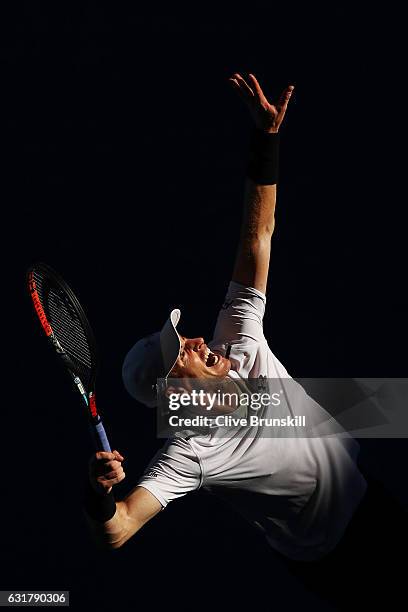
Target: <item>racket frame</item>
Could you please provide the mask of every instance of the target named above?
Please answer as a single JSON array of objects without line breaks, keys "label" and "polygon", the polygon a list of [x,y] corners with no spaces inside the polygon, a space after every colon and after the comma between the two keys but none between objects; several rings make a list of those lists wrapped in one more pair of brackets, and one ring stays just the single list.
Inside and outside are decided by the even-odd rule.
[{"label": "racket frame", "polygon": [[[97,346],[92,329],[80,303],[71,288],[61,276],[50,266],[42,262],[31,264],[27,271],[27,285],[34,307],[44,331],[48,339],[71,377],[87,408],[90,419],[91,429],[97,449],[111,452],[111,448],[103,426],[101,416],[97,413],[95,390],[96,377],[99,364]],[[34,272],[41,274],[59,288],[67,295],[84,330],[89,347],[92,363],[91,362],[89,389],[87,390],[76,370],[77,368],[58,340],[48,320],[47,315],[41,303],[34,276]]]}]

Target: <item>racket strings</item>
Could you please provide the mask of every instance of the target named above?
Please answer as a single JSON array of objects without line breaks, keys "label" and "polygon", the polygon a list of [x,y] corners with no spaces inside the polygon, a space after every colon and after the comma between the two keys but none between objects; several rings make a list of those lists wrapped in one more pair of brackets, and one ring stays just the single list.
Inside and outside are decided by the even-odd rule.
[{"label": "racket strings", "polygon": [[34,279],[38,296],[53,331],[54,335],[75,366],[81,379],[84,384],[88,384],[92,375],[92,370],[94,366],[93,359],[86,332],[76,312],[75,308],[69,300],[65,293],[58,287],[53,286],[48,279],[44,279],[41,273],[34,270]]},{"label": "racket strings", "polygon": [[55,335],[63,348],[78,368],[82,374],[82,378],[87,377],[83,382],[88,382],[92,365],[92,359],[85,332],[82,327],[80,320],[69,310],[66,305],[55,292],[51,289],[48,295],[47,304],[47,312],[51,326]]},{"label": "racket strings", "polygon": [[61,344],[73,353],[78,359],[82,359],[87,366],[91,368],[91,357],[88,346],[86,341],[86,337],[81,335],[82,329],[78,320],[74,321],[70,320],[69,315],[64,308],[63,304],[58,303],[54,295],[50,294],[48,302],[48,312],[51,325],[61,339]]}]

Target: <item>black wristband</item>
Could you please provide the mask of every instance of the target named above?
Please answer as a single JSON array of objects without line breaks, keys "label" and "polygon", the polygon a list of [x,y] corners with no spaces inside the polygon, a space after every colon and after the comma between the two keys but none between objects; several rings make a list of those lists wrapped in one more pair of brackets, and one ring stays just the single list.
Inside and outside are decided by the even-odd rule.
[{"label": "black wristband", "polygon": [[266,185],[276,184],[278,180],[279,158],[279,133],[267,133],[255,127],[251,137],[249,160],[247,170],[247,176],[257,184]]},{"label": "black wristband", "polygon": [[83,500],[83,504],[86,511],[90,518],[103,523],[111,519],[114,515],[116,511],[116,505],[112,490],[109,494],[98,494],[91,485],[89,481],[88,481],[85,487]]}]

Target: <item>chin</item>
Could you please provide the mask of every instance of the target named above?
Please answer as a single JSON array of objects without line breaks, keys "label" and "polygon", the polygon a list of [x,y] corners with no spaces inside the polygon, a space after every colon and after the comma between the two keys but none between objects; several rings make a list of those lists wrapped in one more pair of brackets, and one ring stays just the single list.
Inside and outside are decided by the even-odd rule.
[{"label": "chin", "polygon": [[231,368],[231,364],[230,360],[222,356],[216,367],[216,368],[217,369],[212,372],[213,376],[217,377],[218,378],[222,378],[226,376]]}]

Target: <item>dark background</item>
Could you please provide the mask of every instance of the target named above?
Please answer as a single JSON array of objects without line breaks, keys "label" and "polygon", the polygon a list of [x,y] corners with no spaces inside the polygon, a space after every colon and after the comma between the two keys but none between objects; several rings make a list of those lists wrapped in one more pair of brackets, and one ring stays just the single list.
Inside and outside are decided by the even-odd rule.
[{"label": "dark background", "polygon": [[[282,7],[274,2],[131,5],[83,1],[80,6],[26,2],[2,18],[2,65],[3,221],[4,269],[10,272],[11,304],[7,295],[4,335],[10,372],[3,384],[10,393],[3,416],[1,589],[70,589],[73,609],[135,609],[143,596],[154,609],[185,609],[202,604],[218,609],[249,604],[272,610],[278,603],[292,610],[302,601],[322,610],[333,609],[294,581],[251,528],[209,496],[194,493],[168,508],[120,551],[110,554],[95,551],[81,512],[80,492],[91,448],[78,400],[45,344],[24,287],[26,266],[38,259],[50,263],[74,287],[92,322],[103,362],[98,383],[99,402],[112,442],[126,457],[127,480],[118,487],[118,496],[130,490],[162,441],[155,438],[155,415],[128,398],[121,381],[121,363],[126,352],[138,338],[160,329],[172,307],[182,308],[181,333],[209,339],[230,278],[239,231],[250,125],[249,114],[226,80],[234,72],[253,72],[273,100],[289,82],[296,86],[282,129],[281,164],[276,230],[273,240],[265,333],[275,354],[293,376],[406,376],[405,238],[403,172],[403,61],[398,15],[393,10],[333,3]],[[406,440],[365,441],[361,449],[368,468],[402,504],[407,503],[405,468]]]}]

